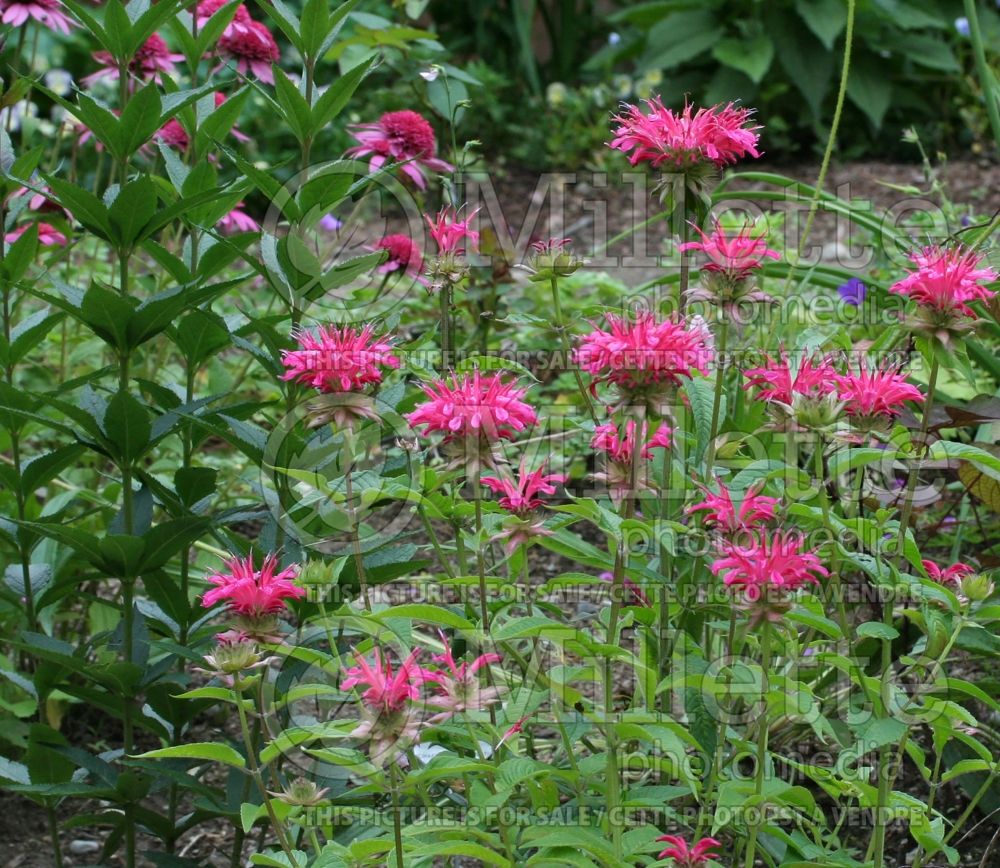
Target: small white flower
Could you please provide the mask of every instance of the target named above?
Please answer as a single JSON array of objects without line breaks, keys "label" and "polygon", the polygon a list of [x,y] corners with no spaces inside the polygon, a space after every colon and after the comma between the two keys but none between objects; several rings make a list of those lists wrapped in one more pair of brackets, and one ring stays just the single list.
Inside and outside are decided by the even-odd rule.
[{"label": "small white flower", "polygon": [[435,81],[439,76],[442,70],[441,66],[433,65],[431,67],[419,73],[423,79],[429,82]]},{"label": "small white flower", "polygon": [[71,92],[73,81],[71,73],[63,69],[55,68],[46,72],[43,78],[45,85],[52,91],[60,96],[66,96]]}]

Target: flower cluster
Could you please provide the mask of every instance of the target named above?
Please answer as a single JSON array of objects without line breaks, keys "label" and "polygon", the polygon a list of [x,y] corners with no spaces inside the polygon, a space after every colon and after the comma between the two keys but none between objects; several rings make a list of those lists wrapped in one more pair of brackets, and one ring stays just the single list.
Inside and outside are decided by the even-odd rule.
[{"label": "flower cluster", "polygon": [[401,360],[393,354],[392,339],[388,336],[376,337],[372,325],[366,325],[359,330],[346,326],[339,328],[333,325],[319,328],[316,332],[302,331],[297,335],[298,349],[283,351],[282,364],[288,369],[281,379],[308,385],[324,393],[360,391],[368,385],[382,382],[383,368],[398,368]]},{"label": "flower cluster", "polygon": [[757,529],[763,524],[775,519],[775,509],[778,503],[778,499],[760,494],[764,482],[759,482],[744,491],[738,508],[733,502],[731,490],[725,485],[719,482],[717,493],[711,491],[707,486],[698,485],[705,496],[704,500],[686,507],[685,512],[690,515],[703,510],[705,525],[712,526],[728,536]]},{"label": "flower cluster", "polygon": [[495,539],[506,539],[508,552],[537,536],[551,533],[543,527],[543,519],[534,512],[544,505],[539,494],[555,494],[557,484],[567,481],[563,474],[545,474],[545,462],[534,471],[528,471],[526,461],[522,459],[517,478],[493,476],[482,476],[481,484],[502,495],[497,504],[511,514],[502,531]]},{"label": "flower cluster", "polygon": [[637,105],[626,105],[622,114],[614,116],[613,138],[609,146],[627,154],[632,165],[647,161],[654,169],[666,163],[672,168],[684,170],[708,164],[718,168],[732,164],[745,157],[759,157],[758,143],[760,126],[749,125],[754,110],[730,103],[694,111],[690,103],[679,113],[666,108],[658,96],[646,101],[647,114]]},{"label": "flower cluster", "polygon": [[740,302],[771,302],[771,298],[756,286],[753,277],[762,268],[764,259],[780,259],[780,253],[768,248],[766,238],[760,234],[756,234],[752,224],[746,222],[735,235],[727,232],[717,220],[712,233],[708,235],[695,225],[702,240],[683,243],[678,248],[681,252],[698,251],[706,256],[707,262],[701,266],[702,284],[689,289],[687,298],[692,301],[705,301],[722,306],[727,311]]},{"label": "flower cluster", "polygon": [[375,172],[391,161],[399,164],[399,170],[421,190],[426,188],[425,170],[440,173],[451,173],[455,167],[436,156],[436,141],[432,127],[423,116],[411,109],[384,113],[377,121],[352,125],[352,134],[359,144],[346,151],[346,156],[369,159],[369,171]]},{"label": "flower cluster", "polygon": [[662,422],[649,437],[648,423],[644,420],[639,426],[633,418],[625,422],[624,435],[613,421],[597,426],[591,441],[591,448],[605,452],[608,457],[606,469],[593,475],[595,479],[605,483],[614,502],[619,503],[631,492],[652,487],[636,458],[647,460],[653,458],[653,449],[669,449],[671,445],[671,429]]},{"label": "flower cluster", "polygon": [[654,405],[665,397],[665,388],[676,386],[695,371],[706,373],[713,354],[712,336],[703,321],[674,318],[661,320],[648,311],[632,319],[609,315],[606,329],[596,327],[581,339],[573,359],[593,377],[592,392],[602,382],[614,384],[628,403],[635,403],[640,399],[647,399]]},{"label": "flower cluster", "polygon": [[661,851],[658,856],[659,859],[672,859],[676,868],[696,868],[707,863],[711,859],[717,857],[718,853],[711,852],[723,846],[720,841],[710,837],[702,838],[690,846],[682,836],[668,834],[658,837],[656,841],[670,844],[670,846]]}]

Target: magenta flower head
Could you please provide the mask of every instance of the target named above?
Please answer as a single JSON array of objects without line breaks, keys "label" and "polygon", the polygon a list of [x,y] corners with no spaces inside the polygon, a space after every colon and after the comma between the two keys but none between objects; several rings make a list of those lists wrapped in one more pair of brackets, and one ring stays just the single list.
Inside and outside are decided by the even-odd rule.
[{"label": "magenta flower head", "polygon": [[567,481],[563,474],[545,474],[545,462],[536,470],[529,472],[526,466],[526,460],[522,459],[517,478],[485,476],[480,480],[483,485],[504,496],[497,501],[499,505],[512,515],[504,524],[503,529],[493,540],[506,540],[507,551],[512,551],[519,545],[529,542],[533,537],[551,534],[543,525],[544,518],[534,512],[544,504],[539,494],[555,494],[557,484]]},{"label": "magenta flower head", "polygon": [[906,382],[906,376],[901,373],[899,368],[889,364],[868,368],[863,358],[857,371],[835,376],[839,398],[844,404],[844,410],[854,425],[864,430],[887,430],[893,418],[899,414],[907,401],[924,402],[924,396],[917,387]]},{"label": "magenta flower head", "polygon": [[456,461],[481,461],[492,468],[496,463],[493,447],[503,440],[511,440],[520,432],[537,423],[537,415],[534,409],[522,400],[528,389],[517,386],[515,381],[505,380],[502,373],[486,375],[477,370],[470,374],[452,375],[450,380],[441,379],[422,387],[427,399],[405,417],[412,428],[423,426],[422,434],[427,437],[434,433],[444,434],[444,444],[455,448],[451,450]]},{"label": "magenta flower head", "polygon": [[703,838],[690,846],[683,837],[676,835],[662,835],[655,840],[671,845],[659,853],[658,859],[671,858],[677,868],[696,868],[707,863],[711,859],[717,858],[720,854],[713,852],[722,846],[718,840],[709,837]]},{"label": "magenta flower head", "polygon": [[551,238],[531,242],[528,269],[532,272],[531,277],[532,281],[538,282],[571,275],[584,264],[583,260],[574,255],[570,249],[572,242],[570,238]]},{"label": "magenta flower head", "polygon": [[430,232],[438,248],[438,256],[428,265],[429,289],[438,291],[446,284],[455,285],[469,273],[469,267],[463,258],[466,251],[464,240],[468,239],[469,246],[473,251],[477,251],[480,237],[480,233],[470,227],[479,209],[463,218],[459,217],[462,209],[442,208],[433,219],[428,215],[424,215]]},{"label": "magenta flower head", "polygon": [[686,508],[685,513],[689,515],[701,511],[705,511],[704,524],[716,527],[722,534],[733,535],[759,528],[762,524],[775,519],[775,509],[778,503],[778,499],[759,494],[763,484],[762,480],[744,491],[738,508],[734,505],[730,490],[720,482],[717,494],[704,485],[697,485],[705,495],[705,499]]},{"label": "magenta flower head", "polygon": [[392,340],[388,335],[376,336],[372,325],[368,324],[358,330],[351,327],[321,326],[314,332],[303,330],[296,335],[298,349],[282,351],[282,363],[287,370],[281,379],[313,387],[325,397],[311,403],[309,428],[332,422],[340,427],[352,427],[359,419],[378,419],[371,397],[364,393],[367,387],[381,383],[384,369],[397,369],[401,362],[393,351]]},{"label": "magenta flower head", "polygon": [[[37,222],[38,232],[38,243],[44,247],[60,246],[65,247],[68,243],[67,236],[50,224],[45,222]],[[30,228],[30,224],[24,224],[5,234],[4,239],[6,243],[11,244],[22,236]]]},{"label": "magenta flower head", "polygon": [[400,270],[422,282],[426,282],[421,275],[424,265],[423,255],[420,248],[409,235],[401,234],[393,234],[380,239],[375,245],[375,250],[387,250],[387,259],[375,270],[381,274],[389,274]]},{"label": "magenta flower head", "polygon": [[606,330],[598,327],[582,338],[573,359],[595,379],[590,389],[596,394],[597,384],[604,382],[612,384],[620,391],[623,403],[633,405],[646,402],[654,412],[668,400],[674,387],[695,371],[706,373],[713,354],[713,340],[708,328],[700,318],[659,320],[650,312],[642,312],[634,320],[608,315]]},{"label": "magenta flower head", "polygon": [[286,608],[288,600],[304,597],[307,591],[293,582],[298,573],[298,566],[292,565],[279,571],[276,554],[267,554],[258,570],[251,554],[244,558],[234,557],[225,562],[225,571],[207,576],[207,581],[215,586],[202,596],[202,605],[207,608],[219,602],[224,602],[231,613],[237,616],[239,629],[254,637],[272,638],[277,625],[275,616]]},{"label": "magenta flower head", "polygon": [[[128,66],[129,72],[136,77],[149,81],[159,82],[163,73],[172,74],[175,69],[175,64],[185,59],[183,54],[171,52],[165,41],[157,33],[153,33],[137,51]],[[111,54],[105,51],[93,52],[92,57],[101,64],[102,68],[81,80],[86,86],[102,79],[115,80],[119,78],[119,69]]]},{"label": "magenta flower head", "polygon": [[65,14],[63,4],[57,0],[29,0],[29,2],[12,2],[12,0],[3,0],[0,4],[2,11],[0,18],[2,23],[16,27],[23,25],[29,18],[35,20],[50,30],[69,35],[71,28],[79,25]]},{"label": "magenta flower head", "polygon": [[372,324],[367,324],[360,331],[351,327],[321,326],[315,333],[304,330],[297,334],[298,349],[282,351],[282,364],[288,369],[281,379],[311,386],[323,393],[361,391],[368,385],[382,382],[383,368],[399,368],[400,360],[393,354],[392,339],[387,335],[376,338]]},{"label": "magenta flower head", "polygon": [[629,419],[625,425],[625,432],[623,436],[617,425],[612,422],[597,426],[591,442],[591,448],[605,452],[609,458],[603,471],[594,474],[595,480],[603,482],[607,485],[611,499],[618,505],[632,490],[634,485],[641,489],[652,489],[646,474],[638,472],[632,463],[639,458],[649,461],[653,456],[653,449],[670,449],[672,430],[662,422],[650,438],[646,420],[638,427],[634,419]]},{"label": "magenta flower head", "polygon": [[369,172],[375,172],[391,161],[400,164],[400,171],[422,190],[426,188],[425,170],[441,173],[451,173],[455,167],[436,156],[436,140],[430,123],[420,114],[411,110],[384,113],[378,121],[351,125],[352,134],[359,144],[346,151],[346,156],[369,159]]},{"label": "magenta flower head", "polygon": [[762,268],[764,258],[779,259],[781,255],[776,251],[768,248],[766,240],[761,234],[754,234],[754,226],[747,221],[735,235],[726,232],[716,219],[712,235],[706,235],[698,226],[694,227],[703,240],[684,243],[677,248],[682,252],[701,251],[708,260],[701,268],[701,285],[689,289],[687,298],[692,301],[703,301],[716,304],[731,312],[740,302],[772,302],[771,298],[758,287],[754,279],[755,274]]},{"label": "magenta flower head", "polygon": [[238,207],[234,208],[220,218],[217,224],[218,229],[224,234],[234,234],[240,232],[256,232],[260,231],[260,226],[254,218],[240,208],[243,203],[239,203]]},{"label": "magenta flower head", "polygon": [[435,670],[422,669],[420,675],[424,683],[433,685],[436,694],[427,699],[427,705],[438,712],[427,721],[431,724],[437,724],[457,714],[481,711],[500,700],[501,688],[493,686],[483,686],[478,673],[501,660],[500,654],[490,653],[480,655],[471,662],[456,663],[446,636],[439,630],[439,635],[444,647],[444,652],[431,658],[439,667]]},{"label": "magenta flower head", "polygon": [[363,705],[360,723],[350,734],[356,738],[370,740],[369,755],[373,760],[392,759],[396,750],[405,749],[417,736],[420,720],[413,702],[418,699],[423,678],[421,669],[417,664],[419,649],[412,651],[394,672],[392,663],[376,648],[373,654],[373,666],[356,650],[354,654],[358,666],[345,668],[346,677],[341,684],[341,689],[346,690],[359,686],[367,688],[360,694]]},{"label": "magenta flower head", "polygon": [[837,392],[837,373],[827,357],[801,356],[793,360],[787,351],[782,350],[777,360],[765,355],[763,366],[744,370],[745,389],[758,388],[757,397],[767,403],[774,413],[781,427],[823,430],[833,425],[839,419],[842,408]]},{"label": "magenta flower head", "polygon": [[943,567],[930,560],[925,559],[920,562],[930,578],[941,584],[958,584],[966,576],[972,575],[977,571],[971,566],[962,562],[957,562],[947,567]]},{"label": "magenta flower head", "polygon": [[245,74],[251,74],[261,81],[273,85],[274,81],[272,65],[280,60],[280,51],[274,37],[266,25],[257,21],[249,20],[227,28],[217,43],[217,47],[220,54],[235,61],[238,72]]},{"label": "magenta flower head", "polygon": [[808,583],[818,583],[820,578],[829,575],[814,551],[802,551],[804,541],[801,535],[783,531],[776,531],[772,533],[761,532],[738,542],[727,539],[720,544],[719,555],[710,567],[713,575],[723,574],[724,584],[741,592],[741,601],[749,611],[754,624],[764,619],[779,620],[790,606],[789,595]]},{"label": "magenta flower head", "polygon": [[687,103],[680,114],[665,108],[659,96],[645,101],[649,112],[645,114],[639,106],[626,104],[622,113],[613,117],[612,140],[608,146],[627,154],[632,165],[645,162],[655,169],[684,172],[690,181],[700,183],[714,175],[716,171],[745,157],[759,157],[758,143],[760,126],[749,125],[754,111],[731,103],[695,110]]},{"label": "magenta flower head", "polygon": [[910,298],[918,307],[916,315],[907,321],[911,327],[931,333],[947,344],[951,332],[962,332],[974,326],[976,314],[968,305],[973,301],[987,301],[995,296],[995,291],[988,289],[983,282],[995,282],[999,277],[995,270],[982,266],[982,256],[973,250],[958,246],[950,248],[927,247],[909,257],[918,268],[890,287],[890,292]]}]

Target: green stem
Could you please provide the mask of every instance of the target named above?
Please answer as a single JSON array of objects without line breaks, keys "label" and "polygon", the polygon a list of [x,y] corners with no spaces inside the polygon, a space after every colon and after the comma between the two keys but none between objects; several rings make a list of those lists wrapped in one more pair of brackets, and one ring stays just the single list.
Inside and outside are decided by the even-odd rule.
[{"label": "green stem", "polygon": [[973,49],[978,74],[983,92],[987,112],[997,148],[1000,148],[1000,108],[998,104],[1000,100],[1000,94],[994,80],[994,76],[987,62],[983,40],[975,0],[964,0],[965,15],[969,25],[969,34]]},{"label": "green stem", "polygon": [[725,354],[727,345],[729,328],[729,318],[724,316],[721,325],[715,356],[717,360],[712,414],[708,447],[705,478],[710,480],[713,472],[716,450],[716,440],[718,432],[721,401],[725,385]]},{"label": "green stem", "polygon": [[298,868],[298,863],[288,839],[284,825],[278,818],[263,780],[252,738],[243,698],[237,686],[232,689],[233,698],[237,707],[242,737],[246,750],[248,767],[251,775],[258,789],[273,829],[283,851],[288,859],[290,865]]},{"label": "green stem", "polygon": [[390,773],[391,781],[390,785],[393,813],[393,822],[394,844],[396,859],[396,868],[404,868],[405,864],[403,859],[402,824],[401,813],[399,771],[394,760],[390,765]]},{"label": "green stem", "polygon": [[[875,868],[883,868],[885,861],[886,812],[890,793],[890,770],[891,748],[886,745],[879,748],[878,779],[878,788],[874,835],[871,848]],[[894,562],[897,569],[903,557],[907,532],[911,516],[918,477],[920,461],[916,459],[909,469],[899,525]],[[939,367],[938,357],[935,353],[932,362],[919,436],[914,448],[923,454],[934,403]],[[881,677],[885,680],[891,667],[891,640],[883,639],[881,645]],[[894,603],[894,594],[883,602],[883,621],[888,627],[892,627]],[[882,714],[887,714],[883,707]]]},{"label": "green stem", "polygon": [[[761,637],[762,663],[762,699],[764,706],[759,720],[754,787],[755,807],[758,817],[762,814],[762,795],[770,725],[769,721],[767,695],[768,693],[767,682],[770,676],[771,666],[771,624],[766,618],[763,622],[763,631]],[[751,825],[750,836],[744,863],[745,868],[753,868],[755,857],[757,839],[761,823],[756,821]]]},{"label": "green stem", "polygon": [[63,864],[59,834],[58,820],[54,806],[50,801],[46,801],[46,808],[50,838],[53,850],[53,862],[54,868],[62,868]]},{"label": "green stem", "polygon": [[441,368],[442,372],[448,371],[452,366],[451,327],[451,282],[445,281],[439,290],[440,318]]},{"label": "green stem", "polygon": [[371,606],[360,536],[359,523],[356,506],[354,504],[353,479],[354,462],[354,442],[353,433],[350,428],[345,428],[343,435],[343,460],[345,464],[345,503],[350,524],[353,555],[362,599],[366,611],[371,612]]},{"label": "green stem", "polygon": [[559,336],[565,365],[572,369],[578,388],[590,416],[596,427],[598,419],[591,396],[584,383],[580,369],[571,359],[571,350],[569,338],[563,318],[557,278],[553,274],[550,279],[551,290],[554,308],[555,328]]}]

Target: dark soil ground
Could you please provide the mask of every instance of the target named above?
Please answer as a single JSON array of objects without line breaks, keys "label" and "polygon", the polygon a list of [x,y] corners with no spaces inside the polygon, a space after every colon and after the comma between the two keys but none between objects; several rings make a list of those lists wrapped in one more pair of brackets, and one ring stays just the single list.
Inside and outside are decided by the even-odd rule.
[{"label": "dark soil ground", "polygon": [[[636,199],[633,191],[626,188],[598,189],[593,178],[580,177],[569,189],[564,208],[557,212],[542,207],[530,233],[536,238],[572,236],[581,251],[593,248],[596,227],[605,219],[590,206],[596,199],[606,202],[608,237],[653,214],[653,205]],[[826,188],[846,198],[870,200],[876,210],[892,208],[906,198],[925,198],[936,204],[936,194],[911,194],[889,186],[930,190],[919,166],[878,163],[857,163],[832,167]],[[0,868],[51,868],[53,864],[45,811],[28,800],[0,790]],[[951,201],[979,214],[990,215],[1000,208],[1000,169],[998,165],[959,161],[942,168],[940,177]],[[1000,864],[1000,828],[994,815],[977,811],[958,846],[962,868],[994,868]],[[204,866],[228,866],[234,831],[226,822],[218,821],[200,825],[178,842],[177,855],[200,860]],[[512,173],[501,182],[498,199],[505,204],[503,216],[515,237],[534,203],[540,205],[538,175]],[[100,865],[99,848],[104,839],[104,831],[89,826],[61,832],[65,867]],[[75,706],[63,727],[71,740],[84,746],[109,739],[108,722],[87,707]],[[836,245],[843,244],[836,222],[821,213],[813,230],[813,243],[821,247],[823,259],[835,259],[841,254]],[[913,843],[903,826],[892,828],[887,854],[899,868],[908,864]],[[938,805],[950,818],[958,815],[969,796],[956,785],[944,786]],[[545,578],[567,568],[554,554],[535,548],[540,560],[532,565],[532,574]],[[656,267],[641,269],[613,265],[604,270],[632,285],[658,274]],[[905,765],[895,788],[923,797],[925,787],[914,769]],[[68,800],[57,808],[61,823],[97,806]],[[808,181],[816,178],[817,166],[804,165],[774,170]],[[140,836],[138,850],[156,847],[156,842]],[[251,839],[242,851],[245,865],[255,845]],[[611,253],[625,253],[630,242],[609,248]],[[663,232],[650,230],[651,250]],[[940,859],[925,863],[927,868],[944,868]],[[986,810],[1000,809],[987,798]],[[211,738],[211,726],[206,726],[205,738]]]}]

